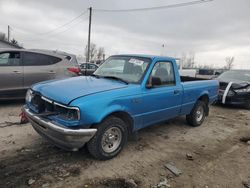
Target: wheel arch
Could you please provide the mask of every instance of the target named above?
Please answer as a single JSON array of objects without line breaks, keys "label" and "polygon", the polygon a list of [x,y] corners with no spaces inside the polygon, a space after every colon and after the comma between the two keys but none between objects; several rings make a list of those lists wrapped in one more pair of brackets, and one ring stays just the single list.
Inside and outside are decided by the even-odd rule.
[{"label": "wheel arch", "polygon": [[127,112],[119,110],[118,111],[114,111],[107,114],[102,118],[100,122],[101,122],[108,118],[109,117],[113,116],[121,119],[126,123],[127,126],[128,124],[128,132],[130,135],[133,131],[134,127],[134,120],[131,115]]},{"label": "wheel arch", "polygon": [[204,102],[205,102],[207,106],[209,103],[209,97],[207,93],[203,94],[197,99]]},{"label": "wheel arch", "polygon": [[209,97],[207,93],[205,93],[199,97],[198,100],[199,101],[203,101],[206,105],[206,116],[210,115],[209,114],[209,106],[208,108],[209,102]]}]

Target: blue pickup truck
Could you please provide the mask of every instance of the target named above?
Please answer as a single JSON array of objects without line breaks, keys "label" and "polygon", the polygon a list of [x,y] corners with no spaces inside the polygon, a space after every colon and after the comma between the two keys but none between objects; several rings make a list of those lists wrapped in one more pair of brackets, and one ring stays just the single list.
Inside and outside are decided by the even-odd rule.
[{"label": "blue pickup truck", "polygon": [[118,154],[126,144],[128,136],[145,127],[179,116],[186,115],[187,122],[192,126],[198,126],[202,124],[205,118],[209,113],[209,104],[213,103],[217,99],[219,83],[215,80],[201,80],[185,77],[180,77],[178,71],[176,63],[174,58],[143,55],[117,55],[109,57],[91,76],[83,76],[60,80],[48,81],[36,84],[29,89],[26,96],[26,103],[24,110],[30,122],[35,130],[41,135],[59,147],[69,150],[75,151],[82,147],[86,144],[89,151],[95,158],[103,160],[112,158]]}]

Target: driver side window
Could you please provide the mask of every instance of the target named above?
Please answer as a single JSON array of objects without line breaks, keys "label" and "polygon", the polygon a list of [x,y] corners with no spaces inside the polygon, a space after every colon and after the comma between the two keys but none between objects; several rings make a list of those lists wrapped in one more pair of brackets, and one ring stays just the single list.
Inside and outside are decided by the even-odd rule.
[{"label": "driver side window", "polygon": [[171,62],[157,62],[154,67],[152,71],[148,81],[148,85],[152,87],[170,86],[176,85],[175,84],[175,78],[173,66]]}]

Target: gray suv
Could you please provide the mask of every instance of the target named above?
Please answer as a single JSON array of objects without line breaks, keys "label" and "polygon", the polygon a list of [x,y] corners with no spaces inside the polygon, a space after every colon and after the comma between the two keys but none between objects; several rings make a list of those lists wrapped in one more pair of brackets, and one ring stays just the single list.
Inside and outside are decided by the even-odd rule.
[{"label": "gray suv", "polygon": [[61,52],[40,50],[8,49],[0,49],[0,100],[24,98],[26,91],[31,85],[42,81],[54,79],[58,79],[70,77],[74,76],[78,76],[81,72],[80,68],[74,55]]}]

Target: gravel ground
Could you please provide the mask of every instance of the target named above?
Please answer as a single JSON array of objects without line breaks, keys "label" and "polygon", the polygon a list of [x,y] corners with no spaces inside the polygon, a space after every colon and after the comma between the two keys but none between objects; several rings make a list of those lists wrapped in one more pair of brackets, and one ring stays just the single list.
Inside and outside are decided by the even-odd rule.
[{"label": "gravel ground", "polygon": [[[187,188],[244,188],[250,180],[250,143],[246,141],[250,138],[250,111],[242,109],[217,106],[211,106],[210,115],[202,126],[194,128],[187,125],[183,116],[164,123],[162,123],[140,131],[138,140],[129,142],[120,155],[113,159],[108,161],[98,161],[93,159],[85,148],[77,152],[68,152],[57,148],[41,138],[32,128],[30,124],[22,125],[18,125],[20,111],[23,101],[0,103],[0,188],[17,187],[47,187],[64,188],[69,187],[73,188],[92,187],[138,187],[156,187],[162,185],[162,187]],[[183,173],[178,176],[176,176],[165,167],[166,163],[171,163]]]}]

